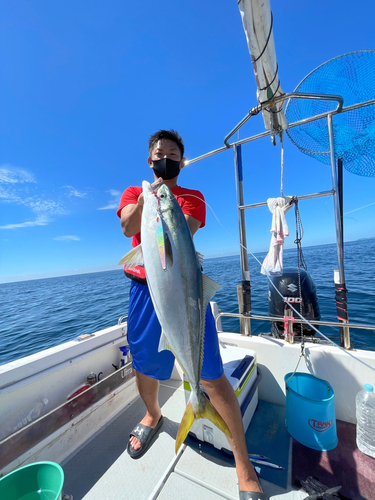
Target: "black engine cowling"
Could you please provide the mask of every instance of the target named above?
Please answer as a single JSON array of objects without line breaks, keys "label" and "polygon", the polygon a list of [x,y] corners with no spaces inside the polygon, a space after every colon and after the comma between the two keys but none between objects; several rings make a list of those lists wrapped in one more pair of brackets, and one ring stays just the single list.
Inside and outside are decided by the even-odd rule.
[{"label": "black engine cowling", "polygon": [[[298,268],[284,268],[282,276],[272,276],[271,279],[278,291],[287,299],[287,304],[276,291],[272,285],[269,286],[269,316],[284,316],[288,303],[290,304],[308,320],[319,320],[321,319],[315,284],[310,276],[304,269],[300,269],[300,287],[299,285]],[[276,328],[280,335],[284,332],[284,324],[280,322],[272,322],[273,330]],[[305,323],[303,323],[303,335],[314,335],[315,331]],[[295,335],[301,335],[301,324],[294,323],[293,328]],[[294,317],[298,318],[296,313],[292,311]]]}]

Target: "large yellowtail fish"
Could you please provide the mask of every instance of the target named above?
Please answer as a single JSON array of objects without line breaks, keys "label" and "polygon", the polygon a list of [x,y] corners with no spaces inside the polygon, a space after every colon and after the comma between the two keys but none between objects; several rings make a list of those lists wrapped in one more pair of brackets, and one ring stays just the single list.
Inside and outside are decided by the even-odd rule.
[{"label": "large yellowtail fish", "polygon": [[152,185],[145,181],[142,185],[144,197],[144,204],[141,223],[141,244],[123,257],[119,264],[126,264],[128,269],[136,265],[144,265],[151,297],[162,331],[159,347],[159,351],[169,349],[175,356],[191,386],[191,394],[176,437],[176,453],[185,439],[194,421],[201,418],[207,418],[230,438],[231,434],[226,424],[200,388],[199,384],[203,360],[206,310],[209,302],[220,286],[202,272],[189,227],[180,206],[170,189],[164,184],[156,183]]}]

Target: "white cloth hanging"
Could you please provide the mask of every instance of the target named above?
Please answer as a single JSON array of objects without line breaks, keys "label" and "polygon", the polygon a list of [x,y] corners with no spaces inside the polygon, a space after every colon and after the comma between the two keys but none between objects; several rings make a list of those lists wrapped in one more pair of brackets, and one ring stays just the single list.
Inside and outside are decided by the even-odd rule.
[{"label": "white cloth hanging", "polygon": [[290,235],[285,215],[292,206],[292,197],[285,196],[287,197],[270,198],[267,200],[267,204],[272,214],[273,213],[271,230],[272,236],[269,251],[262,264],[261,273],[265,275],[271,275],[278,276],[283,274],[283,246],[285,237]]}]

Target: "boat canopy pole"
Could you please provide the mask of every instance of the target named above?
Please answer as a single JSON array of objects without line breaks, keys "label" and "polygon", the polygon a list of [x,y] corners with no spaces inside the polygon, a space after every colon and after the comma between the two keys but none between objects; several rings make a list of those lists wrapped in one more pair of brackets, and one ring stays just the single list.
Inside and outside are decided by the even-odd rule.
[{"label": "boat canopy pole", "polygon": [[[245,215],[244,211],[240,209],[244,202],[243,191],[243,175],[242,162],[241,145],[233,147],[234,155],[235,177],[236,188],[237,208],[239,228],[240,244],[240,255],[242,275],[242,285],[237,288],[239,308],[240,315],[250,315],[251,309],[250,278],[247,249],[245,222]],[[240,321],[240,330],[242,335],[251,335],[251,327],[250,318],[242,318]]]},{"label": "boat canopy pole", "polygon": [[[330,152],[330,160],[332,184],[334,192],[333,196],[334,202],[335,221],[336,229],[336,239],[338,262],[339,270],[334,272],[334,276],[336,301],[337,316],[340,321],[348,324],[347,290],[345,283],[344,261],[343,252],[343,239],[342,214],[339,187],[336,167],[335,150],[333,130],[332,114],[328,114],[327,118]],[[350,349],[350,333],[348,325],[340,328],[340,345],[345,349]]]}]

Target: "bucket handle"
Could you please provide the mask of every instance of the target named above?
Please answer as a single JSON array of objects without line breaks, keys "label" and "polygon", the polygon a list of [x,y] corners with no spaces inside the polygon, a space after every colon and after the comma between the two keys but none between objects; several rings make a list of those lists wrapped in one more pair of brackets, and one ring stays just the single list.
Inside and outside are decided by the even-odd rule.
[{"label": "bucket handle", "polygon": [[[286,387],[287,390],[288,388],[287,384],[292,378],[295,374],[297,370],[302,357],[305,357],[304,352],[304,341],[302,341],[301,347],[301,351],[296,367],[294,371],[287,381],[285,381]],[[312,375],[316,376],[315,374],[311,372],[305,358],[305,363],[309,371]]]}]

